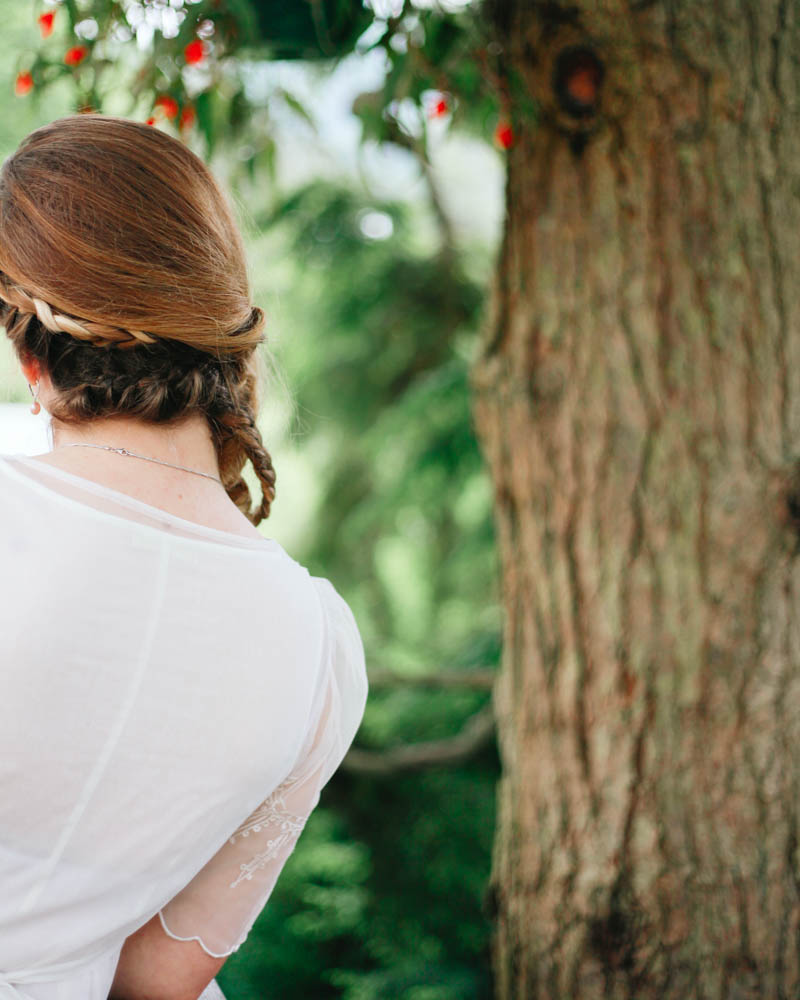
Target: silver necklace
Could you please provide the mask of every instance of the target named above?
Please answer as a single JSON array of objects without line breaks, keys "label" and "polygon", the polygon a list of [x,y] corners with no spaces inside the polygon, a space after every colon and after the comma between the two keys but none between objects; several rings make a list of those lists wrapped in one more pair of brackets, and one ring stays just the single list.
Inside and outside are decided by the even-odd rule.
[{"label": "silver necklace", "polygon": [[60,448],[75,447],[93,447],[111,451],[121,455],[130,456],[154,462],[211,479],[223,485],[220,478],[209,474],[171,463],[165,462],[156,458],[152,458],[135,453],[123,448],[117,448],[106,445],[87,443],[72,443],[59,446]]}]

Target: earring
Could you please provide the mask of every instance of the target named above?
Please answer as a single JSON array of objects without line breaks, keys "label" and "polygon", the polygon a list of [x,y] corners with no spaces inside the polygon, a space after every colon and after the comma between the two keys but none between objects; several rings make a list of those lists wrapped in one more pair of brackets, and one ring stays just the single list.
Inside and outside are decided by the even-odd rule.
[{"label": "earring", "polygon": [[34,401],[31,407],[31,413],[35,415],[39,413],[41,409],[41,405],[38,400],[38,396],[40,384],[37,379],[36,388],[35,394],[29,382],[28,384],[29,388],[33,397]]}]

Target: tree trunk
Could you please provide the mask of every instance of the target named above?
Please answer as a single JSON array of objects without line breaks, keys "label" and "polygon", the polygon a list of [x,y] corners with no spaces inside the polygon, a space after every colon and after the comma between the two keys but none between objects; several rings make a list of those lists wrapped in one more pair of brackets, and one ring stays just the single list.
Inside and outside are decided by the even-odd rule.
[{"label": "tree trunk", "polygon": [[494,693],[503,765],[492,886],[498,914],[494,950],[499,998],[758,998],[800,996],[800,858],[797,851],[800,766],[800,577],[797,558],[800,523],[800,6],[787,0],[576,0],[569,4],[495,0],[489,5],[516,136],[508,155],[507,215],[490,316],[473,376],[476,426],[494,479],[505,613],[504,664]]}]

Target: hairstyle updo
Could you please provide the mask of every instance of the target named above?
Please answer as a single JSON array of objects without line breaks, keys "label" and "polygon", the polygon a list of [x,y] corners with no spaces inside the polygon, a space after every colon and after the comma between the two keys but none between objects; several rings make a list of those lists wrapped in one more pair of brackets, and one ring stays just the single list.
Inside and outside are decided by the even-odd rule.
[{"label": "hairstyle updo", "polygon": [[[53,417],[69,425],[124,413],[153,423],[176,424],[198,411],[206,416],[216,448],[222,482],[232,500],[255,526],[268,515],[275,492],[275,471],[256,424],[260,389],[257,346],[264,341],[264,313],[251,304],[244,244],[224,195],[202,160],[178,140],[152,126],[100,113],[81,113],[61,118],[32,131],[0,168],[0,321],[21,360],[38,359],[59,395],[49,409]],[[255,508],[241,471],[249,458],[260,481],[262,498]]]}]

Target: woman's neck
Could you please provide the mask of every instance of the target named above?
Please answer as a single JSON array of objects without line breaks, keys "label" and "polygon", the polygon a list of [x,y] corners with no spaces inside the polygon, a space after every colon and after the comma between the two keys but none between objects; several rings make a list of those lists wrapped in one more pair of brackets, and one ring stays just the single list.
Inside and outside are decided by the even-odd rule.
[{"label": "woman's neck", "polygon": [[[179,423],[171,425],[157,425],[127,416],[117,416],[95,419],[77,424],[66,424],[52,418],[53,454],[62,450],[67,455],[66,445],[99,444],[120,448],[148,457],[218,477],[219,470],[216,452],[208,422],[202,414],[193,414]],[[127,456],[117,456],[120,461],[135,461]],[[115,453],[105,452],[109,457]]]},{"label": "woman's neck", "polygon": [[188,520],[221,530],[250,537],[264,537],[231,499],[221,484],[210,479],[141,459],[97,448],[66,448],[66,444],[99,444],[122,448],[138,454],[219,477],[216,452],[208,423],[202,414],[194,414],[178,425],[154,425],[123,416],[93,420],[80,424],[65,425],[52,418],[53,447],[50,452],[30,457],[111,488]]}]

